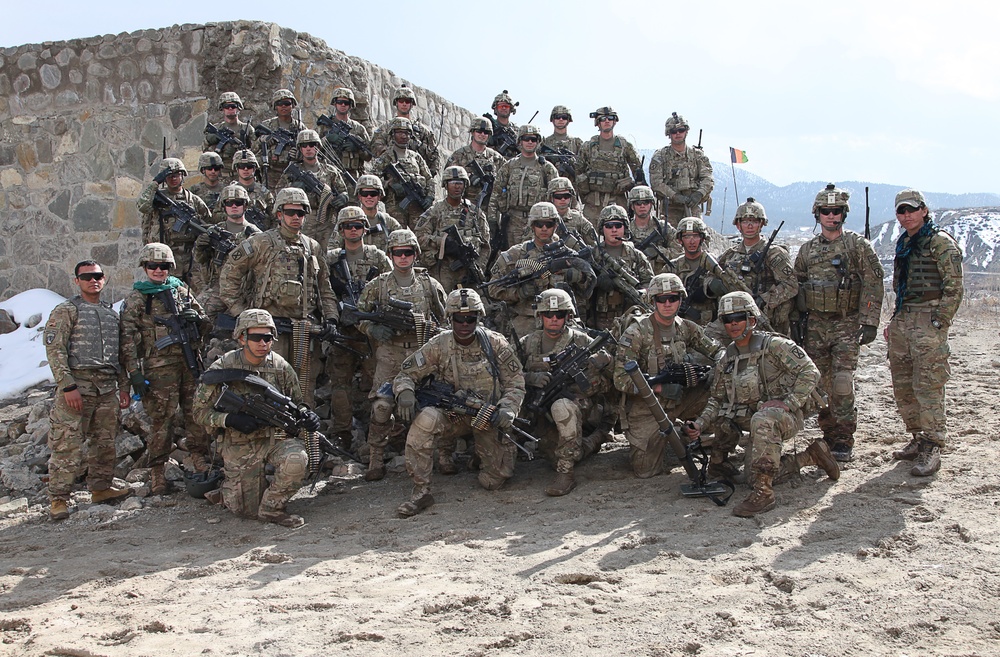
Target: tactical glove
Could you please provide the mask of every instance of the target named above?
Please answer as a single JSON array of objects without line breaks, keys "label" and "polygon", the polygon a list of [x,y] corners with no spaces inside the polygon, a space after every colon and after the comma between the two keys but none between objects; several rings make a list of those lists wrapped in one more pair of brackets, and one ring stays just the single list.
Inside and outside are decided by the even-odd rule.
[{"label": "tactical glove", "polygon": [[153,181],[159,185],[164,183],[166,179],[171,173],[170,169],[165,168],[156,174]]},{"label": "tactical glove", "polygon": [[608,292],[614,289],[614,278],[609,274],[603,273],[598,276],[596,285],[599,290],[606,292]]},{"label": "tactical glove", "polygon": [[369,337],[377,342],[382,343],[390,341],[395,336],[395,331],[390,327],[379,324],[373,324],[368,330]]},{"label": "tactical glove", "polygon": [[129,380],[135,394],[141,398],[147,395],[149,391],[149,382],[141,371],[137,370],[129,375]]},{"label": "tactical glove", "polygon": [[701,192],[696,190],[688,194],[688,204],[692,206],[700,205],[705,195]]},{"label": "tactical glove", "polygon": [[400,420],[405,423],[409,423],[413,421],[416,409],[416,400],[415,393],[410,390],[403,390],[396,398],[396,409]]},{"label": "tactical glove", "polygon": [[728,289],[721,279],[715,278],[711,278],[708,284],[709,291],[710,291],[714,298],[720,298],[728,293]]},{"label": "tactical glove", "polygon": [[548,372],[529,372],[524,375],[526,387],[543,388],[551,381],[551,374]]},{"label": "tactical glove", "polygon": [[584,280],[584,273],[582,270],[574,268],[568,268],[562,273],[564,280],[568,283],[573,284],[581,282]]},{"label": "tactical glove", "polygon": [[689,197],[686,195],[678,193],[673,196],[670,200],[670,204],[674,205],[687,206],[689,203]]},{"label": "tactical glove", "polygon": [[602,353],[597,353],[589,356],[589,361],[590,365],[599,370],[603,369],[612,363],[612,359],[608,354]]},{"label": "tactical glove", "polygon": [[521,299],[526,300],[532,300],[539,293],[539,289],[534,282],[525,282],[518,289],[518,294]]},{"label": "tactical glove", "polygon": [[862,325],[858,332],[859,345],[866,345],[874,341],[877,336],[877,326],[867,325]]},{"label": "tactical glove", "polygon": [[454,258],[462,257],[463,253],[461,247],[451,235],[445,236],[444,255]]},{"label": "tactical glove", "polygon": [[225,426],[245,434],[249,434],[255,432],[263,426],[257,419],[247,414],[241,413],[228,413],[225,419]]},{"label": "tactical glove", "polygon": [[514,412],[506,408],[498,408],[496,415],[496,425],[501,429],[509,429],[513,424],[515,417],[516,417]]},{"label": "tactical glove", "polygon": [[314,432],[319,431],[321,424],[321,419],[317,414],[305,406],[301,406],[299,409],[301,415],[302,427],[309,432]]},{"label": "tactical glove", "polygon": [[179,313],[179,317],[184,321],[192,323],[198,323],[202,321],[203,318],[196,309],[190,307],[185,309]]}]

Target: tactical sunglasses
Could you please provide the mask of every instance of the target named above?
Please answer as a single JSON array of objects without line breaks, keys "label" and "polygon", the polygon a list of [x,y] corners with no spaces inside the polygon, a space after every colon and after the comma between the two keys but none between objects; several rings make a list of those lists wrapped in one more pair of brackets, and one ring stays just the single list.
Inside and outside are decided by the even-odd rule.
[{"label": "tactical sunglasses", "polygon": [[102,280],[105,276],[105,272],[90,272],[86,273],[82,273],[77,275],[78,280],[87,281]]},{"label": "tactical sunglasses", "polygon": [[652,297],[656,303],[675,303],[680,301],[681,297],[679,294],[663,294]]}]

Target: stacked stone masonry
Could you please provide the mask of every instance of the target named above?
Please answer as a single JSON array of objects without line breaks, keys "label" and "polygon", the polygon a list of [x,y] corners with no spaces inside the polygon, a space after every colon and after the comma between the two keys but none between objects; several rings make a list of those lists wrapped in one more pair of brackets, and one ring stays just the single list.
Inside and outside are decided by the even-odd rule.
[{"label": "stacked stone masonry", "polygon": [[[30,288],[46,287],[68,297],[72,291],[70,278],[75,262],[89,258],[103,263],[110,276],[107,298],[120,299],[132,285],[140,239],[140,219],[134,201],[157,169],[165,136],[169,155],[181,157],[192,174],[187,183],[197,182],[196,166],[206,122],[218,120],[216,100],[223,90],[239,92],[254,123],[272,116],[270,97],[275,88],[291,88],[299,100],[305,124],[313,126],[318,115],[329,112],[330,91],[337,86],[351,86],[376,126],[390,116],[392,90],[406,81],[392,72],[327,46],[322,40],[269,22],[237,21],[164,28],[0,49],[0,301]],[[447,118],[441,142],[442,158],[468,141],[467,128],[474,114],[425,89],[414,85],[418,118],[438,131],[443,109]]]}]

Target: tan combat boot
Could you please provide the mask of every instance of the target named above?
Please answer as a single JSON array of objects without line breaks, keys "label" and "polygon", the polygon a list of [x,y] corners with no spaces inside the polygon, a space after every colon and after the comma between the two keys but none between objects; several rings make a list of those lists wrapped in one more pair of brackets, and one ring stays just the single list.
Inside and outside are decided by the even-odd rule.
[{"label": "tan combat boot", "polygon": [[576,484],[571,464],[567,472],[557,472],[555,479],[544,491],[546,495],[556,497],[565,495],[574,489]]},{"label": "tan combat boot", "polygon": [[936,444],[925,440],[920,443],[920,451],[917,457],[915,465],[911,469],[911,475],[916,476],[923,477],[932,475],[939,471],[941,465],[940,452],[940,447]]},{"label": "tan combat boot", "polygon": [[93,504],[117,501],[127,498],[133,494],[132,489],[128,487],[124,488],[117,488],[112,486],[106,489],[91,492],[91,499]]},{"label": "tan combat boot", "polygon": [[364,477],[365,481],[377,481],[383,479],[386,473],[384,462],[384,448],[371,446],[370,449],[370,459]]},{"label": "tan combat boot", "polygon": [[164,475],[164,465],[156,465],[151,467],[150,472],[150,487],[152,495],[160,496],[168,494],[169,490],[169,487]]},{"label": "tan combat boot", "polygon": [[917,434],[913,434],[910,440],[902,449],[892,452],[892,458],[895,460],[901,460],[912,461],[916,459],[920,452],[920,440]]},{"label": "tan combat boot", "polygon": [[824,440],[820,439],[810,444],[803,455],[808,462],[799,461],[800,467],[806,465],[816,465],[823,469],[830,480],[835,481],[839,479],[840,473],[839,464],[832,453],[828,444]]},{"label": "tan combat boot", "polygon": [[54,499],[51,501],[50,514],[50,520],[57,521],[63,520],[69,517],[68,504],[66,500],[60,499]]},{"label": "tan combat boot", "polygon": [[776,500],[772,486],[772,476],[768,474],[756,474],[754,478],[754,490],[747,498],[733,509],[733,515],[748,518],[773,509],[776,504]]},{"label": "tan combat boot", "polygon": [[434,499],[427,487],[415,487],[410,499],[402,504],[397,509],[397,515],[401,518],[406,518],[411,517],[421,512],[434,504]]}]

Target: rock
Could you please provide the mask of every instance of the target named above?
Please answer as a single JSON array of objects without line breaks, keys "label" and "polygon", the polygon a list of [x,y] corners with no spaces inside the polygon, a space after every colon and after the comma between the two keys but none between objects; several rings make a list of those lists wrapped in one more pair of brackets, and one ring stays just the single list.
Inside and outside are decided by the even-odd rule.
[{"label": "rock", "polygon": [[31,472],[17,457],[0,463],[0,483],[5,488],[15,491],[33,491],[43,486],[39,475]]},{"label": "rock", "polygon": [[386,471],[394,473],[402,473],[406,471],[405,462],[405,457],[401,455],[393,458],[386,464]]},{"label": "rock", "polygon": [[35,313],[28,318],[24,324],[28,328],[33,328],[40,324],[43,316],[39,313]]},{"label": "rock", "polygon": [[131,475],[134,464],[134,459],[130,456],[126,456],[122,459],[121,459],[115,467],[114,475],[127,481],[129,481],[128,477]]},{"label": "rock", "polygon": [[117,437],[115,442],[116,448],[116,454],[117,458],[122,459],[127,456],[134,457],[138,455],[141,451],[145,449],[145,443],[136,435],[126,432],[122,432]]},{"label": "rock", "polygon": [[118,509],[122,511],[128,511],[141,510],[144,506],[142,500],[138,497],[133,496],[125,500],[118,505]]},{"label": "rock", "polygon": [[172,461],[168,461],[164,467],[164,475],[166,480],[174,482],[183,481],[184,474],[180,466]]},{"label": "rock", "polygon": [[28,499],[23,497],[0,505],[0,516],[6,517],[16,513],[25,513],[28,509]]},{"label": "rock", "polygon": [[0,334],[4,334],[12,332],[18,328],[19,324],[14,319],[10,312],[5,309],[0,309]]}]

